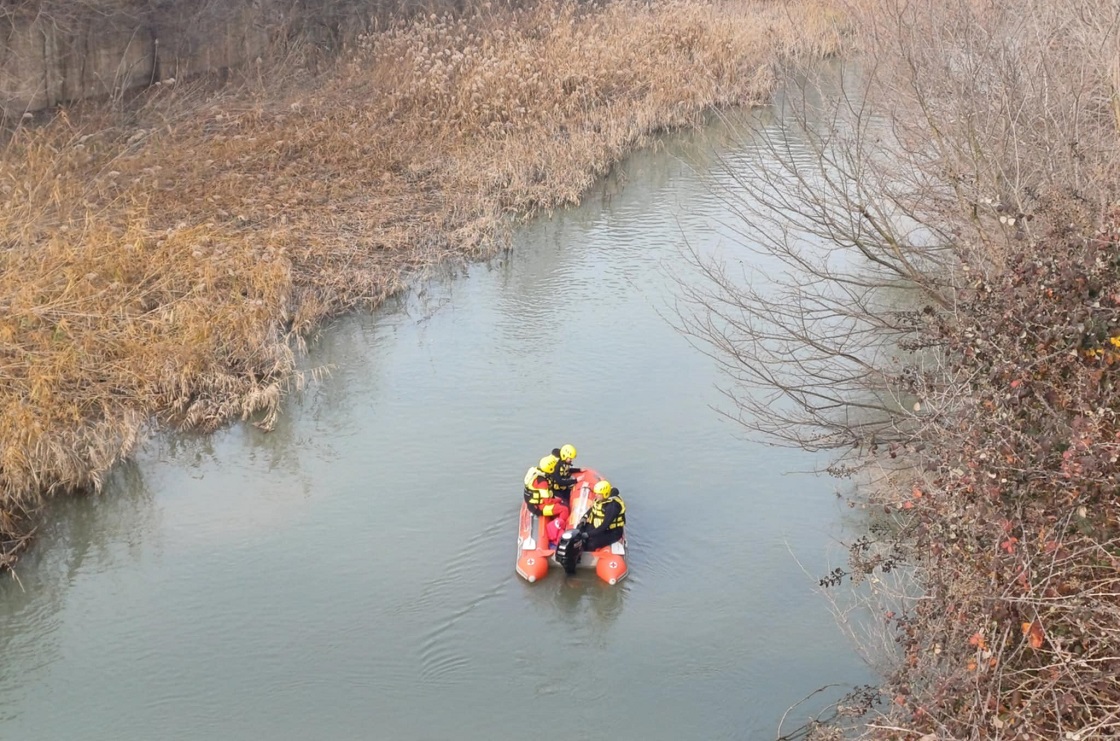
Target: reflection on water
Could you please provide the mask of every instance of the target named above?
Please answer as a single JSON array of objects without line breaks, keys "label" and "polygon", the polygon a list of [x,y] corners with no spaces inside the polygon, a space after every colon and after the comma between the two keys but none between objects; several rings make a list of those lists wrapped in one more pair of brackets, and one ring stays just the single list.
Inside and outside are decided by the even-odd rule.
[{"label": "reflection on water", "polygon": [[[292,398],[273,433],[240,424],[208,437],[174,435],[152,441],[131,465],[120,467],[103,497],[63,502],[15,581],[0,582],[0,736],[16,738],[307,739],[503,739],[561,730],[575,739],[768,739],[788,706],[824,683],[869,679],[814,590],[842,525],[830,482],[805,473],[817,463],[800,453],[747,443],[711,407],[720,403],[715,368],[668,325],[675,279],[691,270],[680,250],[685,241],[706,252],[734,249],[728,214],[691,167],[761,167],[764,163],[718,127],[633,158],[580,207],[524,227],[509,255],[437,282],[376,315],[335,321],[315,342],[307,366],[330,368],[325,379]],[[622,489],[628,505],[631,575],[615,589],[584,573],[569,578],[558,570],[533,586],[514,576],[516,521],[523,471],[546,451],[567,441]]]}]

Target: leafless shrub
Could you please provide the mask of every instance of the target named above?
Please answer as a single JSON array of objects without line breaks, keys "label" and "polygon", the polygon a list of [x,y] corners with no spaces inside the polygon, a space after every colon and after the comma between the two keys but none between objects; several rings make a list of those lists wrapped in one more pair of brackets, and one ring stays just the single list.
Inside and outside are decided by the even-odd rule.
[{"label": "leafless shrub", "polygon": [[[723,194],[740,209],[742,244],[725,261],[696,260],[709,279],[705,287],[686,286],[681,327],[725,366],[732,416],[781,442],[863,452],[832,467],[835,474],[889,470],[891,485],[875,487],[863,505],[889,519],[852,544],[851,565],[823,579],[876,576],[905,561],[922,594],[897,593],[889,610],[870,600],[868,610],[891,626],[896,662],[882,689],[887,703],[870,715],[867,736],[896,739],[1089,739],[1120,735],[1120,621],[1115,576],[1120,543],[1115,465],[1119,456],[1115,373],[1120,360],[1120,215],[1117,211],[1119,3],[961,0],[935,4],[872,0],[852,8],[864,43],[859,61],[824,85],[816,76],[792,86],[786,130],[758,136],[774,167],[752,173]],[[727,267],[735,258],[750,266],[739,273]]]}]

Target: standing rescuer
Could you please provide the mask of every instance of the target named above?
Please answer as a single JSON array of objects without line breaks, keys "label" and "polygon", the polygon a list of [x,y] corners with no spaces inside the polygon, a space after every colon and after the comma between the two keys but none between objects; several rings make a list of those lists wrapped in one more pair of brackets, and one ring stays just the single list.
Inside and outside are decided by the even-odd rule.
[{"label": "standing rescuer", "polygon": [[539,463],[527,471],[525,478],[524,498],[528,509],[537,516],[556,518],[546,528],[550,542],[554,542],[567,526],[570,510],[566,500],[552,495],[555,491],[555,475],[559,460],[558,456],[549,455],[540,459]]},{"label": "standing rescuer", "polygon": [[598,496],[592,504],[580,526],[581,536],[585,539],[584,550],[597,550],[618,541],[623,537],[625,522],[625,504],[620,496],[619,489],[614,487],[606,480],[599,480],[592,489]]}]

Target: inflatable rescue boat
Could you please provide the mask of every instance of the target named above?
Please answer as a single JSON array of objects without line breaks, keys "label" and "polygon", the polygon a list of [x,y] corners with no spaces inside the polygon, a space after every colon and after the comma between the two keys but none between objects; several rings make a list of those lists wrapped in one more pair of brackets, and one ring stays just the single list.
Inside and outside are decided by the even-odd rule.
[{"label": "inflatable rescue boat", "polygon": [[572,489],[570,504],[571,512],[557,548],[550,545],[546,532],[546,526],[552,518],[533,515],[523,500],[520,511],[518,543],[517,573],[529,582],[541,581],[547,574],[551,564],[560,566],[571,575],[577,568],[594,569],[599,578],[613,586],[627,575],[626,552],[626,538],[594,551],[583,551],[580,540],[574,537],[574,530],[597,497],[592,488],[602,477],[593,469],[584,469],[572,476],[577,480]]}]

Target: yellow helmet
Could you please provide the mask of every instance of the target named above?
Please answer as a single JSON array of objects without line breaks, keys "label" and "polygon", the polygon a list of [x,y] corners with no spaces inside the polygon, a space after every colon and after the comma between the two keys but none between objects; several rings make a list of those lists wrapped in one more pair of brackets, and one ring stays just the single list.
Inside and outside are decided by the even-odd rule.
[{"label": "yellow helmet", "polygon": [[562,461],[569,462],[573,461],[577,456],[577,450],[572,444],[566,444],[560,448],[559,457]]},{"label": "yellow helmet", "polygon": [[612,487],[609,481],[603,479],[596,483],[593,488],[593,492],[600,497],[605,497],[610,494]]},{"label": "yellow helmet", "polygon": [[555,472],[558,461],[558,457],[551,455],[547,455],[540,459],[538,466],[539,469],[546,474],[551,474]]}]

